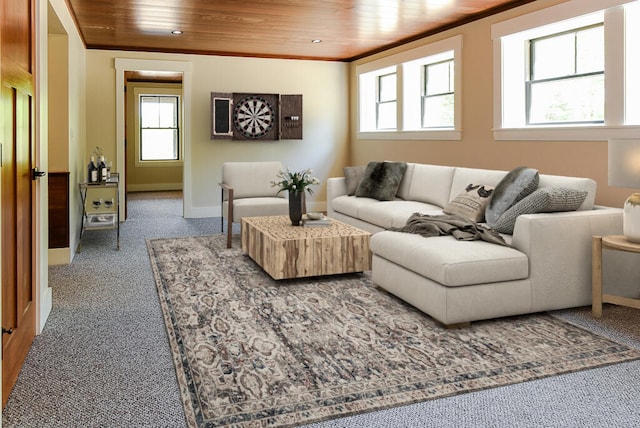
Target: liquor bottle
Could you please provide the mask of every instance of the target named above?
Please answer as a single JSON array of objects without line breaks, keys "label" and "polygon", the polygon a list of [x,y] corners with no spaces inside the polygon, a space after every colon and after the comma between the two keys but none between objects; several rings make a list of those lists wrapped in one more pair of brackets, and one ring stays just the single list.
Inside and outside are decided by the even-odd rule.
[{"label": "liquor bottle", "polygon": [[95,157],[91,155],[90,160],[90,161],[88,165],[88,183],[97,183],[98,181],[98,169],[95,162]]},{"label": "liquor bottle", "polygon": [[100,156],[99,159],[98,170],[99,168],[99,179],[102,183],[107,181],[107,167],[106,165],[104,156]]}]

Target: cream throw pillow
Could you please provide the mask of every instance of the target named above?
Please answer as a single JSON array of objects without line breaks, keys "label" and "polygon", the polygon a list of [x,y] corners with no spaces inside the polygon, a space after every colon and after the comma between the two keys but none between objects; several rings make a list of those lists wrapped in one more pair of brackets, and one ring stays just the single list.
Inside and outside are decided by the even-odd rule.
[{"label": "cream throw pillow", "polygon": [[458,215],[478,223],[484,221],[485,213],[485,208],[489,201],[494,189],[492,186],[473,184],[469,184],[466,188],[464,192],[457,196],[444,208],[443,213],[448,214]]}]

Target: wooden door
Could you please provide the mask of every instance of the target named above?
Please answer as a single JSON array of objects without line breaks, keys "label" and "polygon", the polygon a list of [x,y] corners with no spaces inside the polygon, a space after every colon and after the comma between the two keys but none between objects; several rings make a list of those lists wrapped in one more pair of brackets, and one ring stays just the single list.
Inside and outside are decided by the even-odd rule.
[{"label": "wooden door", "polygon": [[28,0],[2,1],[0,12],[0,116],[2,122],[0,141],[2,148],[1,181],[1,236],[2,272],[1,277],[2,301],[2,403],[4,407],[35,335],[35,296],[33,237],[33,184],[31,173],[33,162],[33,61],[33,0]]}]

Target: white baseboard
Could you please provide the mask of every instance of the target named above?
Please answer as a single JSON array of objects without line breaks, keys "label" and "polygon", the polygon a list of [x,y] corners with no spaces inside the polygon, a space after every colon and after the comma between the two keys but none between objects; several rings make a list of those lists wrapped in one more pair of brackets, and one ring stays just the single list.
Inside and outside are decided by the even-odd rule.
[{"label": "white baseboard", "polygon": [[48,265],[50,266],[55,265],[59,265],[70,264],[73,258],[73,254],[70,248],[66,247],[67,248],[62,248],[48,249]]},{"label": "white baseboard", "polygon": [[185,218],[200,218],[217,217],[221,216],[221,205],[216,206],[198,207],[188,207],[185,211]]},{"label": "white baseboard", "polygon": [[182,181],[178,183],[160,183],[138,184],[127,184],[127,192],[157,191],[165,191],[182,190],[183,186]]},{"label": "white baseboard", "polygon": [[51,287],[47,287],[41,297],[39,307],[40,305],[40,313],[38,319],[38,324],[36,334],[41,334],[52,309],[52,300],[53,300]]}]

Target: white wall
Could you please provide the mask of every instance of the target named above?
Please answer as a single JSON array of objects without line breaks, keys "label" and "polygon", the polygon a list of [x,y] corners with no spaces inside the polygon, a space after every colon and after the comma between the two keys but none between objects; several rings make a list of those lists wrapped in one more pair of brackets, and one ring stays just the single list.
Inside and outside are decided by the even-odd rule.
[{"label": "white wall", "polygon": [[[69,248],[63,257],[58,251],[55,255],[57,262],[70,262],[78,245],[81,216],[81,206],[80,195],[77,188],[77,183],[85,180],[86,140],[86,50],[77,30],[74,21],[67,8],[65,0],[41,0],[44,4],[49,3],[52,15],[56,15],[50,18],[62,27],[51,30],[56,32],[55,38],[66,40],[67,72],[67,88],[66,93],[60,94],[56,87],[51,89],[56,98],[51,100],[50,105],[54,108],[67,108],[66,123],[52,123],[51,126],[64,126],[68,129],[60,134],[66,137],[68,141],[61,141],[55,138],[50,140],[48,144],[48,150],[53,153],[54,164],[50,166],[55,170],[59,171],[66,166],[70,174],[70,192],[69,196],[70,224]],[[61,46],[62,41],[58,40],[55,44],[56,50],[65,51],[65,46]],[[47,31],[45,30],[42,43],[47,43]],[[62,155],[67,159],[59,159]],[[66,35],[60,38],[61,33]],[[59,98],[61,103],[56,103]],[[61,99],[66,95],[67,99]]]},{"label": "white wall", "polygon": [[[166,61],[182,61],[191,64],[191,118],[190,139],[190,169],[186,170],[185,186],[191,184],[191,206],[187,209],[196,217],[220,216],[220,192],[218,184],[221,176],[221,166],[224,161],[265,160],[279,160],[292,169],[312,168],[316,176],[324,182],[327,177],[342,175],[342,167],[347,163],[349,123],[348,112],[348,65],[340,62],[285,60],[114,51],[88,50],[87,58],[87,150],[99,144],[103,147],[108,158],[117,160],[115,86],[115,58]],[[303,95],[303,140],[287,140],[254,142],[210,140],[210,92],[247,92]],[[318,187],[308,203],[310,209],[325,209],[326,189],[324,184]],[[116,171],[121,172],[121,165],[115,165]]]}]

